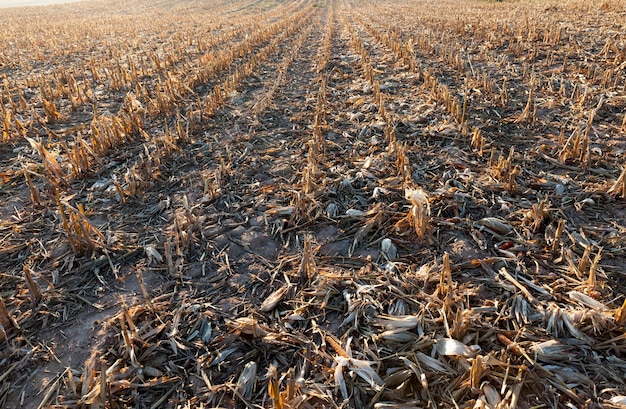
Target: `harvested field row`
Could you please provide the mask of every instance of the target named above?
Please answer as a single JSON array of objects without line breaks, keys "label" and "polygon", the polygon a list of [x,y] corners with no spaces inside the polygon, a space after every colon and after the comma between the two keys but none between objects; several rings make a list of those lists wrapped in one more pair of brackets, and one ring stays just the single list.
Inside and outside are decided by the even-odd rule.
[{"label": "harvested field row", "polygon": [[47,7],[3,9],[0,45],[0,198],[0,406],[4,408],[190,408],[194,407],[345,408],[617,408],[626,406],[626,98],[626,5],[622,0],[553,2],[349,1],[114,1],[95,0]]}]

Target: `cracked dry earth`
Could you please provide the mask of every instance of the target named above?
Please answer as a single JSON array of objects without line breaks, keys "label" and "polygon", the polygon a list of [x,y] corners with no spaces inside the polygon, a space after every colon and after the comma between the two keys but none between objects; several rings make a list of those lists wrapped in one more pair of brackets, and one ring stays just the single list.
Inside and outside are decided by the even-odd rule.
[{"label": "cracked dry earth", "polygon": [[626,5],[622,0],[526,2],[388,0],[384,1],[199,1],[94,0],[61,5],[3,9],[0,57],[2,142],[0,146],[0,406],[4,408],[444,408],[617,408],[626,406],[625,268],[626,218]]}]

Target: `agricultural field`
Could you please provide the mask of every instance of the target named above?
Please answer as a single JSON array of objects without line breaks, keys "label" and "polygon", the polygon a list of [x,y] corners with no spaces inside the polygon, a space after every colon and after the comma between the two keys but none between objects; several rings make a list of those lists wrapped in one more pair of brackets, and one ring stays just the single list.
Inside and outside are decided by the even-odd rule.
[{"label": "agricultural field", "polygon": [[95,0],[49,6],[3,8],[0,18],[0,408],[626,408],[626,3],[622,0],[481,1],[477,0],[251,0]]}]

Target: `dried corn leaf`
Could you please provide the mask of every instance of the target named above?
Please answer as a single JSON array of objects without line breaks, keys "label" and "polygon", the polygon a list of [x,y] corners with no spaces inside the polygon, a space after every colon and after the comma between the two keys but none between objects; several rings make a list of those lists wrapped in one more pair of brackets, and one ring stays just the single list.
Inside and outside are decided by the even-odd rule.
[{"label": "dried corn leaf", "polygon": [[349,397],[344,378],[344,370],[351,371],[367,382],[369,386],[377,390],[385,384],[380,377],[372,367],[376,362],[343,357],[344,356],[335,356],[336,366],[334,372],[335,385],[340,388],[345,400]]},{"label": "dried corn leaf", "polygon": [[530,348],[530,351],[536,355],[538,359],[543,360],[549,359],[550,360],[567,360],[572,359],[571,355],[567,353],[572,351],[572,347],[568,345],[563,344],[557,340],[549,340],[543,342],[537,343],[533,343]]},{"label": "dried corn leaf", "polygon": [[605,311],[609,309],[606,305],[594,299],[587,295],[577,291],[571,291],[567,294],[572,300],[579,303],[586,307],[598,310]]},{"label": "dried corn leaf", "polygon": [[447,356],[461,356],[467,358],[474,358],[477,354],[477,347],[469,347],[459,341],[453,339],[447,338],[443,338],[437,341],[437,351],[440,355]]},{"label": "dried corn leaf", "polygon": [[258,322],[257,320],[251,317],[242,317],[231,321],[226,322],[227,326],[231,328],[231,329],[240,333],[253,336],[255,338],[265,337],[268,333]]},{"label": "dried corn leaf", "polygon": [[268,312],[275,308],[277,304],[281,301],[289,289],[289,285],[285,285],[280,288],[276,290],[266,298],[260,306],[260,310],[263,312]]},{"label": "dried corn leaf", "polygon": [[501,219],[494,217],[486,217],[474,223],[479,227],[483,227],[490,231],[504,236],[512,232],[513,231],[513,227],[505,221]]},{"label": "dried corn leaf", "polygon": [[256,388],[257,378],[257,366],[256,362],[248,362],[245,366],[237,380],[235,388],[236,392],[242,396],[247,399],[251,398],[252,394]]}]

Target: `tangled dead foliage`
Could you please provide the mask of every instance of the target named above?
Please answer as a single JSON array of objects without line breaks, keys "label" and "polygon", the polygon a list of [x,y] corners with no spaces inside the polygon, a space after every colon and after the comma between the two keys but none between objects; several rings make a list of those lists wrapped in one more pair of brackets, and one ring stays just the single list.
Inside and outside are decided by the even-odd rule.
[{"label": "tangled dead foliage", "polygon": [[0,40],[1,163],[0,406],[7,408],[192,408],[203,407],[336,408],[618,408],[626,405],[625,171],[626,7],[622,0],[553,2],[348,1],[166,2],[96,0],[72,5],[8,9],[0,17],[5,32]]}]

